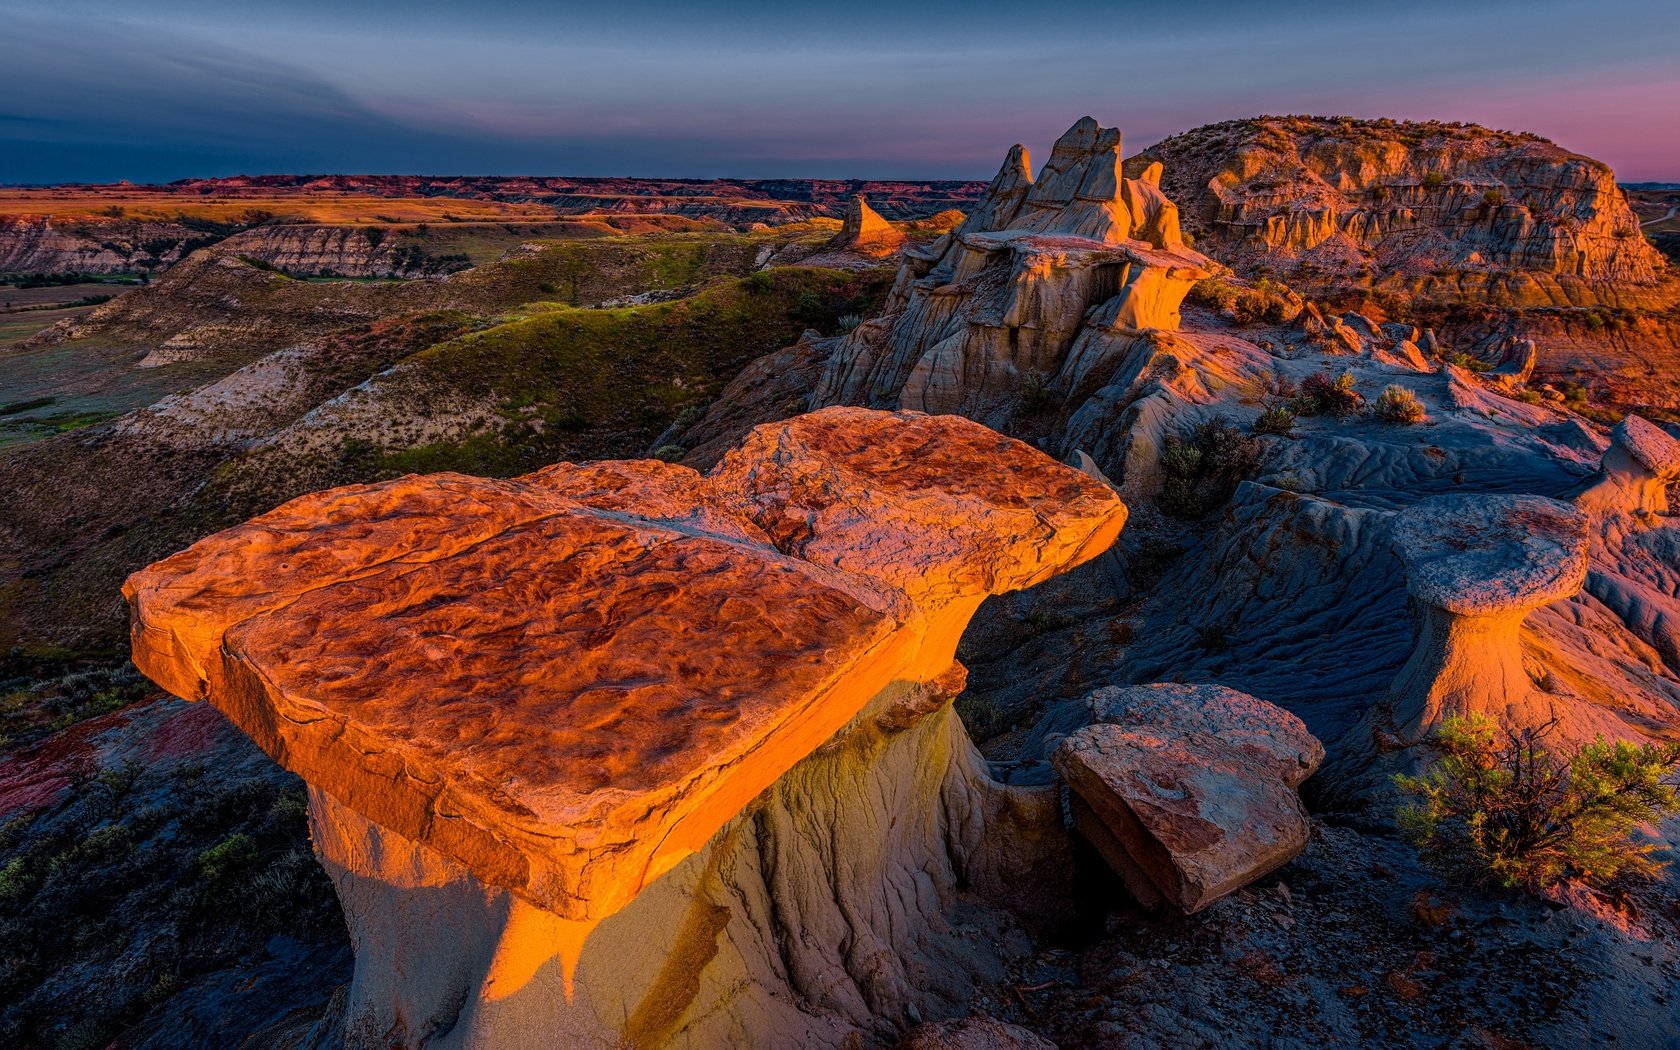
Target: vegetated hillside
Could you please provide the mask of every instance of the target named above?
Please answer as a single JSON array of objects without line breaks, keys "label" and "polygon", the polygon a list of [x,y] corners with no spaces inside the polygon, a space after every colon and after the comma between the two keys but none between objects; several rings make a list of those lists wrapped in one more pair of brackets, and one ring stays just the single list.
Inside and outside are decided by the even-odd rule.
[{"label": "vegetated hillside", "polygon": [[[84,411],[81,427],[0,451],[0,483],[11,496],[0,511],[0,645],[109,648],[122,638],[123,612],[115,590],[126,573],[205,534],[316,486],[446,466],[509,474],[563,458],[638,454],[682,412],[713,396],[743,365],[817,327],[832,330],[841,315],[872,311],[885,289],[885,273],[777,267],[755,274],[754,262],[798,244],[784,235],[724,235],[532,245],[516,257],[437,281],[392,283],[298,281],[212,251],[46,340],[0,357],[0,376],[75,357],[104,364],[72,375],[43,405],[5,418],[21,427],[38,412]],[[654,292],[667,297],[708,279],[720,282],[682,299],[607,310],[571,307],[567,302]]]},{"label": "vegetated hillside", "polygon": [[1497,131],[1470,124],[1289,116],[1232,121],[1201,127],[1167,139],[1131,159],[1131,167],[1158,160],[1164,165],[1163,188],[1177,201],[1198,246],[1245,273],[1268,273],[1308,289],[1344,296],[1370,290],[1398,296],[1519,306],[1666,306],[1676,298],[1662,258],[1640,235],[1639,223],[1607,166],[1534,135]]}]

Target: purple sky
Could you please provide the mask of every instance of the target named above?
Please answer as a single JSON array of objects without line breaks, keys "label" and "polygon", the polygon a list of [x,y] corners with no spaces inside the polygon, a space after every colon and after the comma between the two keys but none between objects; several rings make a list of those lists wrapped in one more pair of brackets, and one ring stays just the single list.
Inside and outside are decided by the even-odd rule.
[{"label": "purple sky", "polygon": [[881,3],[812,6],[783,3],[664,4],[640,0],[574,5],[524,0],[383,3],[174,0],[116,3],[109,0],[0,1],[0,182],[161,180],[198,175],[294,171],[696,176],[989,177],[1010,143],[1024,140],[1040,160],[1056,134],[1084,113],[1125,129],[1129,151],[1202,123],[1269,112],[1467,120],[1541,134],[1610,163],[1624,180],[1680,180],[1680,23],[1672,0],[1354,3],[1181,0],[1159,4]]}]

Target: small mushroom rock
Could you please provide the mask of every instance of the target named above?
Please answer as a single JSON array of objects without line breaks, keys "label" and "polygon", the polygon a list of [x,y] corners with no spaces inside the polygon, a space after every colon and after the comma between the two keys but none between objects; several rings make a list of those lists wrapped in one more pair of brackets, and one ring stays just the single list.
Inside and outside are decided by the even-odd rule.
[{"label": "small mushroom rock", "polygon": [[1568,503],[1534,496],[1450,495],[1431,498],[1398,513],[1392,525],[1393,546],[1401,559],[1418,616],[1414,652],[1391,688],[1386,702],[1396,736],[1405,744],[1417,743],[1447,716],[1482,713],[1515,725],[1538,725],[1550,720],[1552,705],[1539,695],[1522,664],[1521,623],[1533,609],[1576,595],[1585,580],[1588,564],[1587,517]]},{"label": "small mushroom rock", "polygon": [[1219,685],[1158,684],[1100,689],[1083,700],[1092,722],[1066,735],[1057,746],[1050,760],[1069,785],[1074,826],[1113,869],[1140,904],[1152,908],[1166,903],[1187,914],[1287,863],[1306,846],[1310,825],[1295,788],[1319,766],[1324,749],[1295,716],[1265,701]]},{"label": "small mushroom rock", "polygon": [[526,1047],[535,1031],[564,1046],[661,1045],[679,1029],[691,1045],[819,1046],[896,1040],[905,1017],[953,1012],[1000,957],[1002,937],[977,948],[944,917],[961,887],[1008,880],[1009,864],[1031,864],[1010,821],[1045,808],[991,781],[949,704],[964,678],[953,651],[969,615],[985,596],[1026,586],[1098,555],[1116,538],[1127,512],[1109,486],[965,419],[839,408],[759,427],[709,475],[655,461],[561,464],[507,482],[441,473],[306,495],[138,572],[127,583],[137,664],[174,693],[208,701],[310,786],[313,842],[337,886],[358,953],[345,1034],[349,1046]]},{"label": "small mushroom rock", "polygon": [[1664,429],[1639,416],[1630,414],[1612,430],[1610,447],[1604,454],[1598,474],[1589,487],[1576,498],[1576,504],[1591,514],[1645,512],[1668,513],[1667,489],[1680,475],[1680,443]]},{"label": "small mushroom rock", "polygon": [[847,249],[872,254],[888,254],[899,247],[905,240],[904,235],[870,207],[863,196],[857,195],[850,200],[840,231],[827,247],[834,249]]}]

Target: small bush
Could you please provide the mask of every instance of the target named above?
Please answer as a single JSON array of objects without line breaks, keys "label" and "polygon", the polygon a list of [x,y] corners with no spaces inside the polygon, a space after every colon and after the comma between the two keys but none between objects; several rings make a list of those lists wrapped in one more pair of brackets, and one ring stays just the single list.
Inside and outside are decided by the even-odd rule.
[{"label": "small bush", "polygon": [[842,334],[850,334],[862,323],[863,319],[858,313],[848,313],[839,317],[837,324],[838,331]]},{"label": "small bush", "polygon": [[1664,866],[1650,856],[1657,844],[1635,839],[1636,829],[1679,812],[1680,744],[1640,745],[1599,739],[1566,756],[1557,754],[1544,743],[1556,722],[1533,728],[1501,730],[1490,717],[1447,718],[1431,738],[1441,758],[1421,776],[1396,776],[1400,790],[1418,798],[1397,811],[1402,830],[1426,862],[1457,879],[1539,892],[1567,878],[1598,886],[1622,876],[1650,878]]},{"label": "small bush", "polygon": [[1049,409],[1055,400],[1054,392],[1050,387],[1043,373],[1037,370],[1030,370],[1023,376],[1019,393],[1020,410],[1026,414],[1035,414]]},{"label": "small bush", "polygon": [[258,858],[256,843],[249,834],[239,832],[229,836],[201,853],[198,858],[200,871],[206,880],[214,884],[222,882],[233,875],[254,865]]},{"label": "small bush", "polygon": [[1391,423],[1409,425],[1423,423],[1427,417],[1424,407],[1417,397],[1409,389],[1396,385],[1388,385],[1380,394],[1373,407],[1374,414],[1381,420]]},{"label": "small bush", "polygon": [[1434,190],[1439,188],[1445,184],[1445,176],[1439,172],[1429,172],[1422,178],[1422,186],[1426,189]]},{"label": "small bush", "polygon": [[1169,437],[1162,452],[1161,465],[1164,476],[1160,502],[1163,511],[1173,516],[1191,520],[1201,518],[1227,500],[1239,482],[1255,475],[1261,458],[1261,445],[1257,439],[1220,418],[1198,425],[1190,435]]},{"label": "small bush", "polygon": [[1299,310],[1298,299],[1293,299],[1286,289],[1267,278],[1259,278],[1252,287],[1241,286],[1223,278],[1205,278],[1193,285],[1188,297],[1191,302],[1213,308],[1243,324],[1282,324],[1294,319]]},{"label": "small bush", "polygon": [[1570,381],[1561,381],[1555,384],[1557,388],[1562,394],[1566,404],[1579,406],[1586,403],[1588,396],[1588,389],[1582,384]]},{"label": "small bush", "polygon": [[1288,436],[1293,430],[1296,423],[1295,413],[1288,407],[1280,405],[1263,410],[1252,425],[1252,432],[1257,435],[1275,435]]},{"label": "small bush", "polygon": [[1484,192],[1482,199],[1482,203],[1485,208],[1492,209],[1496,209],[1503,205],[1505,198],[1503,191],[1497,188],[1490,188]]},{"label": "small bush", "polygon": [[1308,376],[1301,384],[1300,394],[1290,405],[1297,415],[1307,416],[1328,414],[1339,418],[1358,414],[1364,408],[1365,398],[1356,390],[1356,380],[1350,371],[1334,377],[1328,371],[1320,371]]}]

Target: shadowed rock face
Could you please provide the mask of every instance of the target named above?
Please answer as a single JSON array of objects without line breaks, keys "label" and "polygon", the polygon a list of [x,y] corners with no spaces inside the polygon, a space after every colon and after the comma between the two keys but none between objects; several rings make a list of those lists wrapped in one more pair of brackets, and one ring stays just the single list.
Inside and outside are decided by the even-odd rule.
[{"label": "shadowed rock face", "polygon": [[[908,931],[936,924],[960,860],[972,885],[1003,874],[1031,832],[1010,832],[1014,845],[986,848],[987,828],[1054,812],[990,786],[950,710],[955,642],[980,600],[1082,563],[1110,546],[1127,514],[1108,486],[965,419],[833,408],[757,430],[708,475],[653,461],[562,465],[506,482],[440,474],[315,493],[198,544],[131,577],[135,662],[172,692],[211,702],[313,788],[316,838],[363,945],[352,1029],[367,1035],[391,1018],[443,1020],[462,1000],[500,1002],[530,986],[550,961],[567,994],[538,993],[477,1015],[487,1026],[458,1045],[497,1046],[544,1015],[588,1045],[634,1035],[619,1007],[678,977],[594,963],[660,926],[671,894],[640,900],[669,871],[689,891],[721,876],[745,908],[815,909],[791,928],[802,937],[842,900],[891,888],[891,866],[946,872]],[[894,794],[920,805],[876,866],[802,846],[808,807],[847,807],[822,822],[829,830],[895,819]],[[460,971],[394,981],[416,930],[439,923],[464,945]],[[690,1007],[724,1025],[731,1011],[700,993],[711,954],[687,960],[668,942],[685,993],[667,1022]],[[914,976],[883,977],[875,961],[852,959],[847,970],[879,999],[918,1002]],[[766,995],[823,999],[797,977],[763,975],[750,938],[733,948]],[[828,1026],[897,1022],[877,1004],[775,1031],[796,1045]],[[785,777],[807,779],[763,818],[790,822],[783,836],[735,819]],[[915,954],[903,917],[881,916],[879,951]],[[600,1021],[568,1005],[578,972],[594,986]],[[863,796],[830,776],[877,786]],[[727,923],[728,901],[705,923]],[[797,772],[809,760],[837,768]]]},{"label": "shadowed rock face", "polygon": [[1214,264],[1182,244],[1176,207],[1160,192],[1158,170],[1132,180],[1121,176],[1121,134],[1086,117],[1061,137],[1035,181],[1024,148],[1014,146],[983,198],[960,227],[926,248],[908,250],[884,315],[859,327],[834,351],[812,401],[817,404],[849,403],[960,413],[1001,426],[1019,409],[1024,386],[1069,396],[1098,372],[1109,372],[1144,330],[1177,328],[1181,301],[1193,283],[1213,271]]}]

